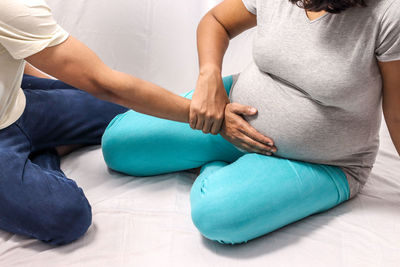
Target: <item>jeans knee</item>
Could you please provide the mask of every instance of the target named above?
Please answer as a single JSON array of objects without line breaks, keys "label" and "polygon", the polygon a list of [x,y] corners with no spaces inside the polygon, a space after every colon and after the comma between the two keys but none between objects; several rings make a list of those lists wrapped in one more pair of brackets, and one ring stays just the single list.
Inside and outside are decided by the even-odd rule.
[{"label": "jeans knee", "polygon": [[74,196],[70,196],[66,199],[56,200],[52,203],[47,215],[42,216],[42,222],[45,233],[44,238],[39,238],[46,242],[55,245],[61,245],[69,243],[79,238],[85,234],[91,224],[92,218],[91,207],[84,195],[79,193]]}]

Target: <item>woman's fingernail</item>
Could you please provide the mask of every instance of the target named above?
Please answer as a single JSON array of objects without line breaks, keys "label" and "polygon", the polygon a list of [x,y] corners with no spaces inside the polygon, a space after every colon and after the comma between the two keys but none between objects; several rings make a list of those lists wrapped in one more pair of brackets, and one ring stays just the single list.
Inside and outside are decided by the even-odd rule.
[{"label": "woman's fingernail", "polygon": [[273,154],[269,152],[264,153],[269,156],[271,156]]},{"label": "woman's fingernail", "polygon": [[272,146],[274,145],[270,142],[268,143],[267,144],[267,145]]},{"label": "woman's fingernail", "polygon": [[255,113],[257,110],[254,108],[249,108],[249,111],[253,113]]}]

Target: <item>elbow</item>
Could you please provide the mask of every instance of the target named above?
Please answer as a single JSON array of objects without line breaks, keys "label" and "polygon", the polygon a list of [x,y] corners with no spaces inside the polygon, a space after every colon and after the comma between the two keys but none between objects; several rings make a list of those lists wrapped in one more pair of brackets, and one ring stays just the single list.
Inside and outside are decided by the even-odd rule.
[{"label": "elbow", "polygon": [[199,35],[199,33],[203,28],[206,29],[210,29],[210,25],[213,25],[213,28],[217,30],[220,34],[225,34],[228,40],[232,39],[233,37],[226,27],[214,12],[214,9],[212,9],[202,18],[197,28],[197,35]]}]

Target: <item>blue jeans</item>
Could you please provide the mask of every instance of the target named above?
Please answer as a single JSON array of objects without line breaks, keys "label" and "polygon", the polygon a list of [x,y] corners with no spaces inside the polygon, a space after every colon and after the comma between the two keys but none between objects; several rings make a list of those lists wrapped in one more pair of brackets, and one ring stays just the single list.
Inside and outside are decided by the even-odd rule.
[{"label": "blue jeans", "polygon": [[[137,176],[145,176],[177,171],[202,166],[201,174],[196,180],[191,190],[191,213],[193,222],[202,234],[209,239],[231,244],[246,242],[313,214],[327,210],[349,199],[349,187],[344,173],[339,167],[303,162],[270,156],[242,152],[218,135],[207,135],[191,129],[188,124],[159,119],[130,110],[116,117],[110,124],[103,137],[102,144],[104,158],[109,167],[118,171]],[[233,82],[232,77],[223,78],[225,88],[228,94]],[[184,96],[191,99],[193,91]]]},{"label": "blue jeans", "polygon": [[60,159],[54,147],[64,145],[75,144],[92,145],[100,143],[103,132],[110,121],[118,114],[127,111],[124,107],[97,99],[89,94],[59,81],[38,78],[30,76],[24,76],[22,87],[26,97],[26,107],[22,116],[12,125],[0,131],[0,228],[6,231],[32,237],[56,245],[68,243],[82,236],[91,224],[91,208],[81,188],[72,180],[67,178],[60,168]]}]

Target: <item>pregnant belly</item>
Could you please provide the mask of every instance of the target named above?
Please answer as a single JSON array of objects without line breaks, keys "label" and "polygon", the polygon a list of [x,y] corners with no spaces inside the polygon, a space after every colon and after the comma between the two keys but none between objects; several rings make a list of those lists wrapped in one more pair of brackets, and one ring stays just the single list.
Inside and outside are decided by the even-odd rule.
[{"label": "pregnant belly", "polygon": [[258,69],[250,68],[241,73],[230,94],[231,101],[252,106],[258,109],[257,116],[245,117],[253,127],[263,134],[272,138],[279,151],[275,154],[281,157],[311,162],[327,164],[338,164],[358,151],[367,143],[371,133],[368,124],[361,121],[354,121],[356,117],[350,117],[344,110],[333,107],[327,107],[317,103],[299,91],[273,79],[265,73],[261,73]]}]

